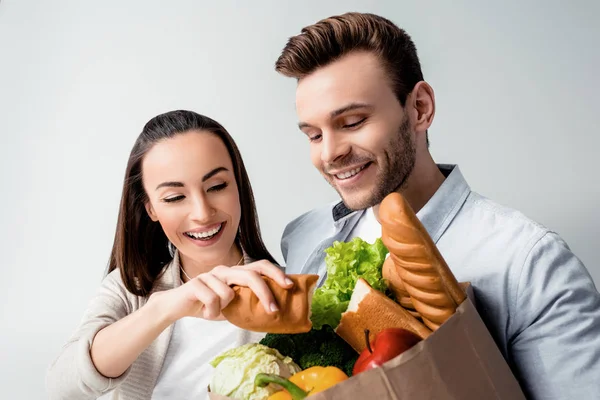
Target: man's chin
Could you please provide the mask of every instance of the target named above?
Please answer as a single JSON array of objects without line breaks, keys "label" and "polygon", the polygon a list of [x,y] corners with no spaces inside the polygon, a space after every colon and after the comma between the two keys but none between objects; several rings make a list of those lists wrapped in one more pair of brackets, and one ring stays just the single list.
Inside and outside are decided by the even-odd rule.
[{"label": "man's chin", "polygon": [[376,186],[374,186],[367,188],[357,186],[350,188],[343,189],[337,186],[335,182],[330,179],[327,179],[329,183],[339,195],[346,207],[353,211],[366,209],[375,205],[378,203],[376,196],[373,194],[377,192]]},{"label": "man's chin", "polygon": [[347,208],[353,211],[361,210],[366,209],[378,204],[377,200],[371,193],[364,195],[346,195],[338,191],[338,193],[342,199]]}]

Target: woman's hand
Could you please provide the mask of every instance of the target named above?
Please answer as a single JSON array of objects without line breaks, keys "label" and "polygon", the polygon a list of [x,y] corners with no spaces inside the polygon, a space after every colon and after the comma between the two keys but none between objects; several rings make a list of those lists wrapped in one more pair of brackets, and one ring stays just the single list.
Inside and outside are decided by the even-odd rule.
[{"label": "woman's hand", "polygon": [[277,307],[273,295],[261,276],[267,276],[284,288],[292,287],[293,282],[287,278],[281,269],[267,261],[261,260],[246,265],[229,267],[225,266],[217,266],[209,272],[200,275],[177,288],[162,292],[157,292],[150,297],[149,302],[160,302],[160,307],[170,321],[174,322],[183,317],[192,316],[212,320],[221,319],[221,310],[227,306],[234,298],[234,292],[230,285],[244,286],[251,289],[259,299],[268,313],[277,312]]}]

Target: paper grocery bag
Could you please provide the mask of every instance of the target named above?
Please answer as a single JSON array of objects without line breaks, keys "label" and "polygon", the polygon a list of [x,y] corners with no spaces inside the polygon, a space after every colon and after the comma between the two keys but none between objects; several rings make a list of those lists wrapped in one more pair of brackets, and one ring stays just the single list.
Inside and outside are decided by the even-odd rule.
[{"label": "paper grocery bag", "polygon": [[[327,390],[310,396],[310,400],[336,400],[359,399],[386,400],[481,400],[485,399],[506,400],[518,400],[525,399],[523,392],[479,315],[471,299],[473,299],[472,288],[468,287],[467,292],[470,297],[460,305],[454,315],[450,318],[434,333],[407,351],[380,367],[355,375],[346,381],[336,385]],[[210,394],[212,400],[224,400],[229,398]]]},{"label": "paper grocery bag", "polygon": [[369,399],[393,400],[408,399],[449,399],[473,400],[488,399],[519,400],[525,397],[518,383],[493,340],[471,301],[467,299],[458,309],[455,315],[443,324],[436,332],[406,352],[378,368],[364,372],[343,383],[309,397],[315,400]]}]

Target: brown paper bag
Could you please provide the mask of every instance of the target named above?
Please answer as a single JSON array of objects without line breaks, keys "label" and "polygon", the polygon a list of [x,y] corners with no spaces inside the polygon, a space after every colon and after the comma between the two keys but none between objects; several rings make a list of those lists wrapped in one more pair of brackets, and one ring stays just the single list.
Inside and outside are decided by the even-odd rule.
[{"label": "brown paper bag", "polygon": [[[480,400],[484,399],[509,400],[525,399],[523,392],[479,315],[474,305],[472,289],[469,285],[467,292],[470,297],[461,304],[454,315],[449,319],[434,333],[407,351],[378,368],[363,372],[327,390],[310,396],[310,400],[340,400],[355,399],[400,400],[404,399],[417,400]],[[210,400],[224,400],[230,398],[210,393]]]}]

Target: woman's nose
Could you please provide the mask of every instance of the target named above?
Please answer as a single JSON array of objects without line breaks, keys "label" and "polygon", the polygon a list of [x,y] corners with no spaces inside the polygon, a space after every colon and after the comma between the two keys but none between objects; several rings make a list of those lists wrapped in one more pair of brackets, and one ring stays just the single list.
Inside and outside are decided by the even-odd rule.
[{"label": "woman's nose", "polygon": [[208,221],[216,214],[216,210],[210,202],[206,199],[202,197],[197,197],[193,203],[193,207],[190,214],[191,218],[203,222]]}]

